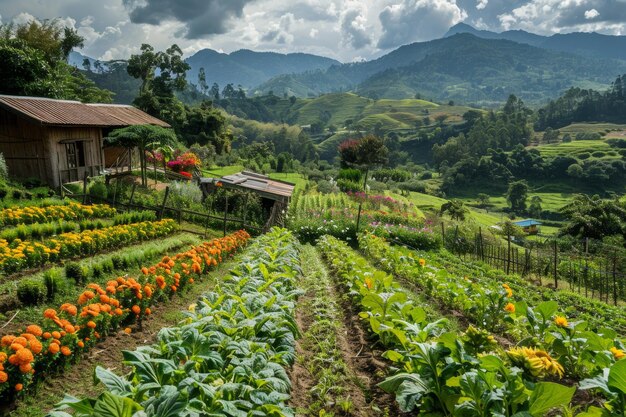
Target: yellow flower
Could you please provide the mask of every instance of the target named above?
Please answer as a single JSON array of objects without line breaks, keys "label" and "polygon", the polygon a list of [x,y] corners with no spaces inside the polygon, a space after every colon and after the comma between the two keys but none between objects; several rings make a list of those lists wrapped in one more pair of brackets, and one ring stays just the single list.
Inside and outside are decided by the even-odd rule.
[{"label": "yellow flower", "polygon": [[512,303],[507,303],[505,307],[504,306],[504,310],[510,313],[514,313],[515,311],[515,305]]},{"label": "yellow flower", "polygon": [[562,327],[568,327],[568,322],[566,318],[562,316],[559,316],[557,315],[554,320],[554,322],[557,326]]},{"label": "yellow flower", "polygon": [[623,350],[619,349],[616,347],[611,347],[610,350],[616,360],[619,360],[626,356],[626,354]]},{"label": "yellow flower", "polygon": [[506,352],[509,357],[514,364],[521,366],[533,376],[539,378],[543,378],[547,376],[556,376],[560,378],[564,376],[564,369],[561,364],[550,356],[546,351],[527,347],[515,347]]},{"label": "yellow flower", "polygon": [[425,259],[421,258],[419,260],[419,265],[422,267],[424,267],[426,263]]}]

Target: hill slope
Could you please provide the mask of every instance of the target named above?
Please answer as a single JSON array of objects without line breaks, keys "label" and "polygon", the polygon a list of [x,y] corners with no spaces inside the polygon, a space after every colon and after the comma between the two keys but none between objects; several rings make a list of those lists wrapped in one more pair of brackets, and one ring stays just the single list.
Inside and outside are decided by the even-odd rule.
[{"label": "hill slope", "polygon": [[300,92],[306,91],[307,95],[354,89],[358,94],[376,98],[380,97],[400,99],[413,97],[416,93],[439,100],[455,100],[484,104],[492,104],[504,102],[509,94],[514,93],[529,102],[541,102],[558,95],[570,85],[601,88],[608,85],[615,75],[626,68],[626,62],[585,58],[576,55],[552,51],[501,39],[486,39],[467,34],[458,34],[446,38],[404,46],[374,61],[333,66],[327,70],[293,75],[284,75],[266,82],[256,89],[257,93],[271,91],[281,94],[286,86],[297,85]]}]

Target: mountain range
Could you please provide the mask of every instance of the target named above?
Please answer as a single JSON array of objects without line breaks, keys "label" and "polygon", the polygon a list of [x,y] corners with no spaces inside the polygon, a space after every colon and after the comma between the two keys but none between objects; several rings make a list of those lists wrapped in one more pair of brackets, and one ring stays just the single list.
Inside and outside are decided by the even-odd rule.
[{"label": "mountain range", "polygon": [[459,23],[449,29],[443,37],[447,37],[462,33],[468,33],[481,38],[488,39],[503,39],[526,44],[546,49],[592,57],[599,58],[615,59],[626,60],[626,36],[605,35],[593,32],[578,32],[563,34],[556,34],[549,36],[544,36],[531,33],[521,30],[512,30],[499,33],[485,30],[479,30],[465,23]]},{"label": "mountain range", "polygon": [[[223,89],[226,84],[240,85],[251,95],[263,95],[271,92],[281,96],[313,97],[325,93],[351,91],[366,97],[399,99],[421,97],[439,101],[453,101],[484,106],[497,105],[505,101],[509,94],[516,94],[529,103],[542,103],[559,95],[570,86],[600,89],[606,88],[616,76],[626,72],[626,37],[584,33],[544,36],[522,31],[491,32],[477,29],[465,24],[459,24],[452,27],[443,38],[425,42],[418,42],[402,46],[374,60],[344,64],[332,59],[304,53],[284,54],[241,50],[227,54],[208,49],[201,50],[186,60],[191,66],[187,79],[197,85],[199,68],[204,68],[208,85],[216,83]],[[85,58],[89,59],[92,65],[87,74],[101,86],[104,82],[110,89],[122,75],[117,61],[116,81],[110,83],[105,72],[113,70],[104,63],[95,71],[93,59],[75,53],[69,58],[80,69]],[[118,102],[122,96],[127,100],[128,95],[118,93]]]}]

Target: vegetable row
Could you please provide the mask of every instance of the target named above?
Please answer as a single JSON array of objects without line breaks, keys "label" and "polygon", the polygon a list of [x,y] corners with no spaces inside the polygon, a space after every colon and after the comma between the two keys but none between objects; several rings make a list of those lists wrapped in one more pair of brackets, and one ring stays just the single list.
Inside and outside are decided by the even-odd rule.
[{"label": "vegetable row", "polygon": [[5,240],[0,239],[0,270],[6,273],[13,273],[23,269],[41,266],[47,263],[79,256],[92,255],[100,251],[165,236],[177,229],[176,222],[168,218],[160,221],[151,221],[122,225],[113,226],[100,229],[64,233],[43,242],[33,241],[22,241],[18,239],[10,243]]},{"label": "vegetable row", "polygon": [[[344,243],[332,237],[323,237],[318,245],[330,265],[361,309],[361,316],[388,351],[383,355],[397,366],[398,372],[379,384],[386,391],[395,393],[400,408],[404,411],[419,410],[421,414],[436,413],[448,416],[544,416],[553,408],[569,409],[576,387],[552,382],[562,377],[567,360],[566,355],[553,356],[539,346],[519,345],[505,351],[486,330],[471,326],[461,335],[446,331],[445,320],[429,321],[425,314],[398,285],[392,276],[373,267]],[[603,408],[590,407],[583,416],[607,416],[624,412],[626,362],[619,354],[622,350],[614,346],[615,352],[606,344],[594,353],[607,365],[591,378],[581,381],[580,388],[604,392]],[[547,320],[537,312],[536,318],[549,328],[551,337],[558,340],[560,334],[566,344],[568,332],[575,331],[576,324]],[[426,261],[418,259],[416,265],[424,269]],[[441,273],[442,280],[452,281],[451,277]],[[473,294],[475,303],[479,304],[478,295]],[[505,297],[509,296],[508,289],[503,287]]]},{"label": "vegetable row", "polygon": [[111,280],[103,287],[95,283],[88,284],[86,290],[80,294],[75,304],[65,303],[58,308],[44,310],[42,321],[30,325],[16,335],[4,335],[0,341],[0,397],[8,401],[17,393],[41,377],[59,370],[104,337],[126,323],[141,321],[146,316],[151,314],[151,307],[160,302],[166,302],[169,297],[198,278],[246,243],[250,236],[243,230],[229,236],[204,243],[171,257],[167,256],[155,265],[141,268],[141,273],[135,277],[120,277]]},{"label": "vegetable row", "polygon": [[[226,281],[189,308],[188,318],[176,327],[161,329],[154,345],[141,347],[131,352],[124,352],[126,365],[133,367],[129,375],[121,377],[108,370],[97,368],[95,377],[106,386],[107,390],[97,398],[78,400],[69,396],[58,405],[59,409],[71,409],[76,417],[96,415],[103,409],[110,417],[129,416],[138,411],[141,415],[178,416],[294,416],[293,411],[286,405],[291,386],[285,367],[291,366],[295,358],[295,337],[299,334],[294,318],[295,303],[298,292],[295,288],[296,277],[300,275],[298,249],[291,233],[275,228],[251,245]],[[52,416],[68,416],[60,411],[56,411]]]}]

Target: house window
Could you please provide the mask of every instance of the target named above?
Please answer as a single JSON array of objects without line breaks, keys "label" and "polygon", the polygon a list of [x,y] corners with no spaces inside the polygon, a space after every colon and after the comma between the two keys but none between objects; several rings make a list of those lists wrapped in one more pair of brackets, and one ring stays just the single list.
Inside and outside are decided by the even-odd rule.
[{"label": "house window", "polygon": [[66,143],[65,145],[67,160],[67,164],[68,168],[85,167],[85,159],[84,142],[80,141],[78,142],[74,142]]}]

